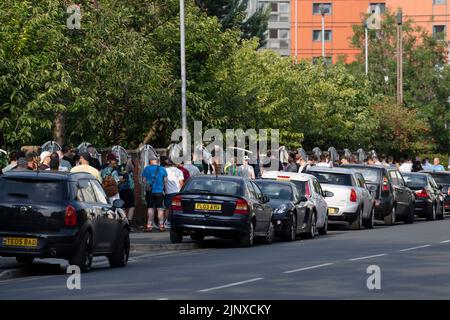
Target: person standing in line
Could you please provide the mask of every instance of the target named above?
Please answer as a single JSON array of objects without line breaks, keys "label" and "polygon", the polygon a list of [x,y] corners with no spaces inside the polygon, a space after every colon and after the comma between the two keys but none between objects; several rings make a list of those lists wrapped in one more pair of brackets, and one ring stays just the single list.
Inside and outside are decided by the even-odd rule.
[{"label": "person standing in line", "polygon": [[325,154],[321,154],[320,157],[320,162],[316,164],[316,166],[321,167],[326,167],[331,168],[330,162],[329,164],[327,161],[327,156]]},{"label": "person standing in line", "polygon": [[[63,145],[62,148],[61,152],[63,155],[62,159],[61,160],[67,161],[70,165],[69,171],[72,170],[70,169],[76,165],[71,148],[67,145]],[[60,162],[63,164],[66,162]]]},{"label": "person standing in line", "polygon": [[340,160],[340,164],[342,165],[346,165],[350,164],[347,157],[346,156],[342,156]]},{"label": "person standing in line", "polygon": [[227,166],[224,170],[225,175],[238,176],[240,175],[239,169],[236,163],[236,159],[235,157],[231,157],[229,166]]},{"label": "person standing in line", "polygon": [[146,166],[142,174],[143,184],[145,187],[145,194],[147,206],[147,214],[148,218],[145,230],[147,232],[151,232],[153,228],[155,209],[157,212],[158,222],[160,231],[165,231],[164,226],[164,185],[168,175],[166,169],[158,164],[157,157],[153,155],[149,157],[149,165]]},{"label": "person standing in line", "polygon": [[445,169],[440,163],[440,159],[436,157],[433,162],[434,162],[434,163],[433,167],[432,165],[433,171],[445,171]]},{"label": "person standing in line", "polygon": [[72,166],[70,162],[64,159],[64,155],[62,151],[57,151],[58,156],[59,156],[61,171],[66,171],[70,172],[70,171],[72,168]]},{"label": "person standing in line", "polygon": [[23,157],[23,153],[22,153],[18,151],[12,151],[9,155],[9,163],[6,167],[2,169],[3,174],[17,167],[18,159],[22,157]]},{"label": "person standing in line", "polygon": [[190,177],[197,175],[201,173],[197,166],[193,165],[191,160],[185,160],[183,165],[189,172]]},{"label": "person standing in line", "polygon": [[190,177],[190,174],[188,170],[184,167],[183,163],[179,163],[181,164],[176,164],[176,168],[178,168],[183,174],[184,179],[185,183]]},{"label": "person standing in line", "polygon": [[47,151],[45,151],[40,154],[40,163],[38,167],[38,170],[45,170],[49,169],[50,162],[51,160],[51,153]]},{"label": "person standing in line", "polygon": [[79,156],[79,165],[76,166],[72,168],[70,172],[72,173],[83,172],[89,173],[93,176],[101,183],[102,181],[101,176],[99,171],[93,167],[89,165],[89,161],[90,157],[89,153],[85,152],[87,153],[81,153]]},{"label": "person standing in line", "polygon": [[38,167],[39,161],[37,160],[38,156],[35,152],[28,152],[26,155],[27,166],[28,170],[36,171]]},{"label": "person standing in line", "polygon": [[164,162],[164,166],[167,172],[167,178],[165,181],[165,194],[164,199],[165,205],[164,228],[169,227],[168,222],[170,209],[172,202],[173,197],[178,193],[179,193],[181,189],[185,182],[183,172],[178,168],[175,165],[171,160],[167,160]]},{"label": "person standing in line", "polygon": [[[135,209],[135,196],[134,191],[135,187],[134,180],[134,165],[131,157],[129,157],[126,164],[123,167],[121,171],[122,181],[119,185],[119,193],[120,197],[124,202],[124,209],[126,212],[127,218],[132,226],[133,217]],[[131,231],[136,230],[131,226]]]},{"label": "person standing in line", "polygon": [[107,155],[107,166],[101,171],[101,175],[103,187],[108,197],[111,204],[117,199],[120,199],[119,190],[118,186],[122,181],[122,177],[120,177],[119,172],[118,165],[118,161],[116,157],[112,152]]},{"label": "person standing in line", "polygon": [[93,145],[89,145],[88,147],[87,145],[87,152],[89,153],[90,157],[90,165],[95,168],[99,171],[101,171],[101,166],[100,162],[96,157],[96,151]]},{"label": "person standing in line", "polygon": [[248,156],[244,156],[243,163],[239,168],[241,175],[242,176],[249,179],[254,180],[256,179],[254,169],[249,163],[249,158]]}]

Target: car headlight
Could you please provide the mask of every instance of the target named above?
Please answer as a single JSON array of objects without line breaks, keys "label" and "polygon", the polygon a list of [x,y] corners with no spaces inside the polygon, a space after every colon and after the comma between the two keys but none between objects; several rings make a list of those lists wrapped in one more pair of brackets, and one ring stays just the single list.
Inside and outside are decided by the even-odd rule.
[{"label": "car headlight", "polygon": [[288,211],[289,207],[285,204],[281,204],[278,208],[276,208],[274,212],[277,213],[283,213],[287,211]]}]

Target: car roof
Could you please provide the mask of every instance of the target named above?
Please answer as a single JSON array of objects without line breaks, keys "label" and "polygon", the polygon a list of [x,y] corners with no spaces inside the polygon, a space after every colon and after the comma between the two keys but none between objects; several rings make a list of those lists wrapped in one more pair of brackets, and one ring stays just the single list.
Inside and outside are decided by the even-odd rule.
[{"label": "car roof", "polygon": [[194,179],[201,179],[218,180],[222,180],[239,181],[250,180],[247,178],[245,178],[241,176],[220,175],[219,175],[211,175],[201,174],[199,175],[191,176],[189,180]]},{"label": "car roof", "polygon": [[266,179],[289,178],[289,180],[300,181],[305,182],[311,179],[315,179],[316,178],[312,175],[303,173],[290,172],[278,171],[268,171],[263,173],[262,178]]},{"label": "car roof", "polygon": [[294,184],[291,182],[286,180],[286,181],[281,180],[263,179],[257,179],[253,181],[255,182],[270,183],[276,184],[280,184],[289,185],[294,188],[296,188],[295,184]]},{"label": "car roof", "polygon": [[73,181],[79,179],[85,178],[90,179],[95,179],[95,177],[88,173],[81,172],[75,173],[56,171],[58,172],[50,171],[40,171],[22,170],[24,171],[18,170],[10,170],[0,177],[8,178],[29,179],[41,179],[56,180]]},{"label": "car roof", "polygon": [[450,171],[421,171],[421,173],[425,173],[433,175],[450,175]]},{"label": "car roof", "polygon": [[377,165],[359,164],[347,164],[340,167],[345,168],[353,168],[355,169],[360,168],[364,169],[365,168],[379,170],[387,170],[391,169],[392,170],[396,170],[396,168],[388,167],[381,165]]},{"label": "car roof", "polygon": [[327,168],[328,167],[312,166],[314,167],[309,167],[307,171],[314,172],[333,173],[352,174],[356,173],[355,171],[349,168],[349,169],[339,167]]},{"label": "car roof", "polygon": [[415,176],[413,175],[418,176],[429,176],[429,173],[425,172],[401,172],[402,175],[406,175],[409,176],[407,175]]}]

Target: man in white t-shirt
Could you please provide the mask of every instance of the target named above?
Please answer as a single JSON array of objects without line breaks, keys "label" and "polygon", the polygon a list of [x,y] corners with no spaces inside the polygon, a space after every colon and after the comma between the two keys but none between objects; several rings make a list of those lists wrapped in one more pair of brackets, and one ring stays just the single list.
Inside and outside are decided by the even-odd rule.
[{"label": "man in white t-shirt", "polygon": [[180,190],[184,183],[184,179],[183,172],[175,166],[173,162],[167,159],[164,164],[165,168],[167,172],[167,179],[165,183],[165,196],[164,198],[166,210],[165,211],[165,227],[168,228],[167,222],[171,204],[173,198]]}]

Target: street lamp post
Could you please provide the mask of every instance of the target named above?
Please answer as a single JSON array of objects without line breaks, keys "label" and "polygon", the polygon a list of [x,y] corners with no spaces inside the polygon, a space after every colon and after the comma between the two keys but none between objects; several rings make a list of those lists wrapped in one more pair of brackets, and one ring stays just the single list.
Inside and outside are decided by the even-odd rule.
[{"label": "street lamp post", "polygon": [[322,59],[324,64],[325,62],[325,18],[326,10],[324,5],[322,4],[321,3],[319,7],[321,15],[321,20],[322,28],[321,33],[322,51]]},{"label": "street lamp post", "polygon": [[180,50],[181,72],[181,95],[182,117],[182,139],[183,157],[187,156],[186,155],[187,149],[187,119],[186,102],[186,72],[185,49],[185,9],[184,0],[180,0]]},{"label": "street lamp post", "polygon": [[368,42],[368,29],[367,20],[365,23],[365,73],[367,77],[368,75]]}]

